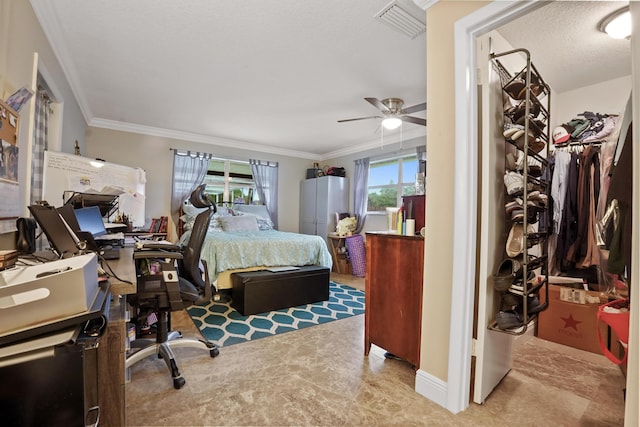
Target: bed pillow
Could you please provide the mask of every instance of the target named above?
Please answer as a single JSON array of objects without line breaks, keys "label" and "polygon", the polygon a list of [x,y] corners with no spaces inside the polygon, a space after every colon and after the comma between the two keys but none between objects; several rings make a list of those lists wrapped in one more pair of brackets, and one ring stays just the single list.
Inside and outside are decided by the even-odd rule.
[{"label": "bed pillow", "polygon": [[241,216],[230,216],[220,217],[219,221],[224,231],[259,231],[257,220],[255,216],[249,215],[243,215]]},{"label": "bed pillow", "polygon": [[266,206],[262,205],[234,205],[234,213],[239,216],[244,215],[252,215],[256,217],[258,225],[260,231],[269,230],[274,230],[274,225],[270,217]]}]

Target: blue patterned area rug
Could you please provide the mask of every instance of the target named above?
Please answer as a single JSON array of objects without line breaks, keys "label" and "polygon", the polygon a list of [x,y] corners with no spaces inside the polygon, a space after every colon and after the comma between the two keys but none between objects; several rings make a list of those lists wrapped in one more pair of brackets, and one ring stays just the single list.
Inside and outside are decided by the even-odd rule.
[{"label": "blue patterned area rug", "polygon": [[331,282],[329,300],[307,305],[298,306],[244,317],[227,303],[217,302],[212,302],[205,306],[193,306],[187,309],[190,316],[205,338],[221,347],[275,335],[333,321],[357,315],[364,313],[365,303],[365,297],[364,292],[348,286]]}]

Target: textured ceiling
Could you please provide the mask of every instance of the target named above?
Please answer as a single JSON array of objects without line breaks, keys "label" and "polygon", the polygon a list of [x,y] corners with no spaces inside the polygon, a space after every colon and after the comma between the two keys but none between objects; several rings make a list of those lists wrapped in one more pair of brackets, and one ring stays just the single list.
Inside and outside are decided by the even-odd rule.
[{"label": "textured ceiling", "polygon": [[[414,40],[373,18],[390,0],[244,0],[240,1],[202,0],[179,1],[159,0],[113,0],[101,2],[78,0],[31,0],[32,5],[65,70],[87,119],[91,125],[177,136],[198,141],[218,143],[220,138],[231,139],[234,146],[288,154],[317,157],[330,153],[342,153],[370,143],[381,144],[377,119],[337,124],[339,119],[376,115],[377,111],[363,97],[401,97],[408,106],[424,102],[426,95],[426,46],[424,33]],[[404,124],[403,138],[426,134],[423,126]],[[385,142],[401,131],[385,131]],[[425,112],[413,114],[425,118]]]},{"label": "textured ceiling", "polygon": [[556,1],[535,10],[520,18],[513,21],[499,29],[500,34],[516,48],[525,48],[530,51],[533,62],[545,79],[555,91],[559,93],[631,74],[631,64],[630,41],[613,39],[598,29],[600,21],[610,13],[628,4],[628,2],[612,1]]},{"label": "textured ceiling", "polygon": [[[198,0],[180,1],[158,0],[113,0],[100,2],[81,0],[30,0],[66,74],[86,118],[90,125],[290,155],[321,159],[342,155],[379,145],[381,137],[378,120],[337,123],[339,119],[376,115],[378,111],[362,98],[400,97],[408,106],[426,101],[426,47],[424,34],[413,40],[373,18],[391,0]],[[499,29],[502,35],[515,47],[527,47],[546,81],[559,92],[630,74],[629,40],[613,40],[596,30],[598,22],[625,2],[587,2],[563,1],[550,3]],[[404,139],[426,135],[424,127],[406,123],[401,131]],[[384,132],[385,143],[400,139],[400,130]],[[412,114],[424,118],[425,112]]]}]

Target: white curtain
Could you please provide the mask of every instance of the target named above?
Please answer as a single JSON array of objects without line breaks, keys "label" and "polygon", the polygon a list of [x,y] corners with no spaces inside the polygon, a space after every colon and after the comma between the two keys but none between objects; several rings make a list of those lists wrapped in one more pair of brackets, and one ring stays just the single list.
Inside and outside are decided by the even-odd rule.
[{"label": "white curtain", "polygon": [[180,152],[174,149],[173,170],[171,202],[171,215],[177,227],[180,209],[184,200],[186,200],[198,185],[202,183],[206,175],[208,169],[209,161],[213,156],[210,154],[188,151],[184,152]]},{"label": "white curtain", "polygon": [[254,182],[260,202],[266,206],[275,229],[278,229],[278,222],[277,224],[278,212],[277,204],[278,198],[278,162],[273,162],[250,159],[250,163]]},{"label": "white curtain", "polygon": [[367,214],[368,192],[369,158],[364,158],[355,161],[354,199],[354,212],[357,218],[356,233],[360,233],[364,227]]}]

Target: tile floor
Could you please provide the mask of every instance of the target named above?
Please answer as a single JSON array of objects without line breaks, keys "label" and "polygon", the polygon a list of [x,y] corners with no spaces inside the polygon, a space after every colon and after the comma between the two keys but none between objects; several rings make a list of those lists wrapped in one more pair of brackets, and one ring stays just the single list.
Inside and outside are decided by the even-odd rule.
[{"label": "tile floor", "polygon": [[[471,404],[467,411],[454,415],[414,392],[415,372],[406,362],[384,359],[382,350],[374,348],[368,358],[363,355],[364,315],[362,315],[272,337],[222,348],[219,356],[212,360],[206,352],[193,349],[180,349],[176,351],[181,371],[187,382],[181,390],[174,390],[164,362],[150,358],[134,366],[131,371],[132,380],[127,385],[127,424],[131,426],[192,426],[196,425],[257,426],[357,426],[386,425],[409,426],[623,426],[624,406],[623,393],[624,379],[619,369],[603,356],[585,352],[534,338],[518,340],[513,368],[483,405]],[[175,313],[173,324],[187,336],[197,336],[197,330],[185,313]],[[333,280],[364,290],[364,280],[352,276],[332,275]]]}]

